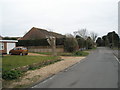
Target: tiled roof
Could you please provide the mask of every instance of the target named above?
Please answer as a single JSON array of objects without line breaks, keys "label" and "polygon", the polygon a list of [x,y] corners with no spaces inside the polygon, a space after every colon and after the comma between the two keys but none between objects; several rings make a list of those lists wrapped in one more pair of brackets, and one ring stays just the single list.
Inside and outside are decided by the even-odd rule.
[{"label": "tiled roof", "polygon": [[44,29],[36,28],[34,27],[29,31],[21,38],[18,40],[33,40],[47,38],[45,37],[53,36],[57,38],[63,38],[64,36],[64,35],[53,32],[48,31]]}]

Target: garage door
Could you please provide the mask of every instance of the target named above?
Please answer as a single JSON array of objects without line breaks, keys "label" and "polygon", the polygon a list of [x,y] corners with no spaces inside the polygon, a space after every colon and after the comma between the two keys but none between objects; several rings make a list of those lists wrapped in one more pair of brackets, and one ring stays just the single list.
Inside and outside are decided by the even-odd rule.
[{"label": "garage door", "polygon": [[9,51],[15,47],[15,43],[7,43],[7,54],[9,54]]}]

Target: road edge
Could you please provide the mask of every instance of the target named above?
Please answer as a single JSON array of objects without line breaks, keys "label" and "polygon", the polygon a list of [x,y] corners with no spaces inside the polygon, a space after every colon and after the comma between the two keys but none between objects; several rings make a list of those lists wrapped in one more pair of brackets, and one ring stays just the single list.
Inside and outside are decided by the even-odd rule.
[{"label": "road edge", "polygon": [[43,83],[44,83],[48,80],[52,78],[56,75],[62,72],[65,72],[69,70],[69,69],[82,62],[84,62],[84,59],[87,57],[84,58],[78,62],[62,70],[55,74],[51,75],[44,79],[31,85],[28,87],[26,88],[35,88],[38,84]]}]

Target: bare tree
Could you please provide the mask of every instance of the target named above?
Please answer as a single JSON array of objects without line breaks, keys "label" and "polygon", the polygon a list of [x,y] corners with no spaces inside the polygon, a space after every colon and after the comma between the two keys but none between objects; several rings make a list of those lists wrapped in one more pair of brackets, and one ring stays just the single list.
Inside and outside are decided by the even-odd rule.
[{"label": "bare tree", "polygon": [[96,37],[97,39],[98,34],[94,32],[92,32],[91,31],[90,36],[95,43]]},{"label": "bare tree", "polygon": [[88,32],[87,29],[80,29],[77,31],[73,32],[75,36],[78,35],[85,39],[87,39]]},{"label": "bare tree", "polygon": [[52,36],[47,37],[46,35],[46,37],[48,42],[52,48],[53,57],[54,56],[56,56],[57,55],[56,50],[56,38]]},{"label": "bare tree", "polygon": [[71,34],[67,33],[66,35],[65,33],[65,36],[71,38],[69,37],[73,38],[75,37]]}]

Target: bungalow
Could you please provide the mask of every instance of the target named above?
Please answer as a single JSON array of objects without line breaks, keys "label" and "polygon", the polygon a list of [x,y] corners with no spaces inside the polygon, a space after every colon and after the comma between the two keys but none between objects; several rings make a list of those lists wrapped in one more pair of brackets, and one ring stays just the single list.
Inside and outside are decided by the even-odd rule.
[{"label": "bungalow", "polygon": [[[57,38],[57,39],[62,38],[66,37],[65,36],[61,34],[55,32],[47,31],[47,30],[34,27],[32,28],[22,37],[18,39],[18,42],[22,40],[22,41],[25,40],[35,40],[46,39],[46,38],[51,36]],[[27,45],[28,51],[33,52],[51,52],[52,50],[50,46],[28,46]],[[56,51],[59,52],[64,52],[64,48],[62,44],[61,46],[57,46],[57,47]]]},{"label": "bungalow", "polygon": [[0,40],[0,53],[3,54],[9,54],[9,52],[12,48],[16,47],[16,42],[19,42],[16,40]]},{"label": "bungalow", "polygon": [[64,38],[65,36],[61,34],[49,31],[47,31],[47,30],[34,27],[30,29],[23,37],[18,39],[19,40],[30,40],[43,39],[50,36],[53,36],[57,38]]}]

